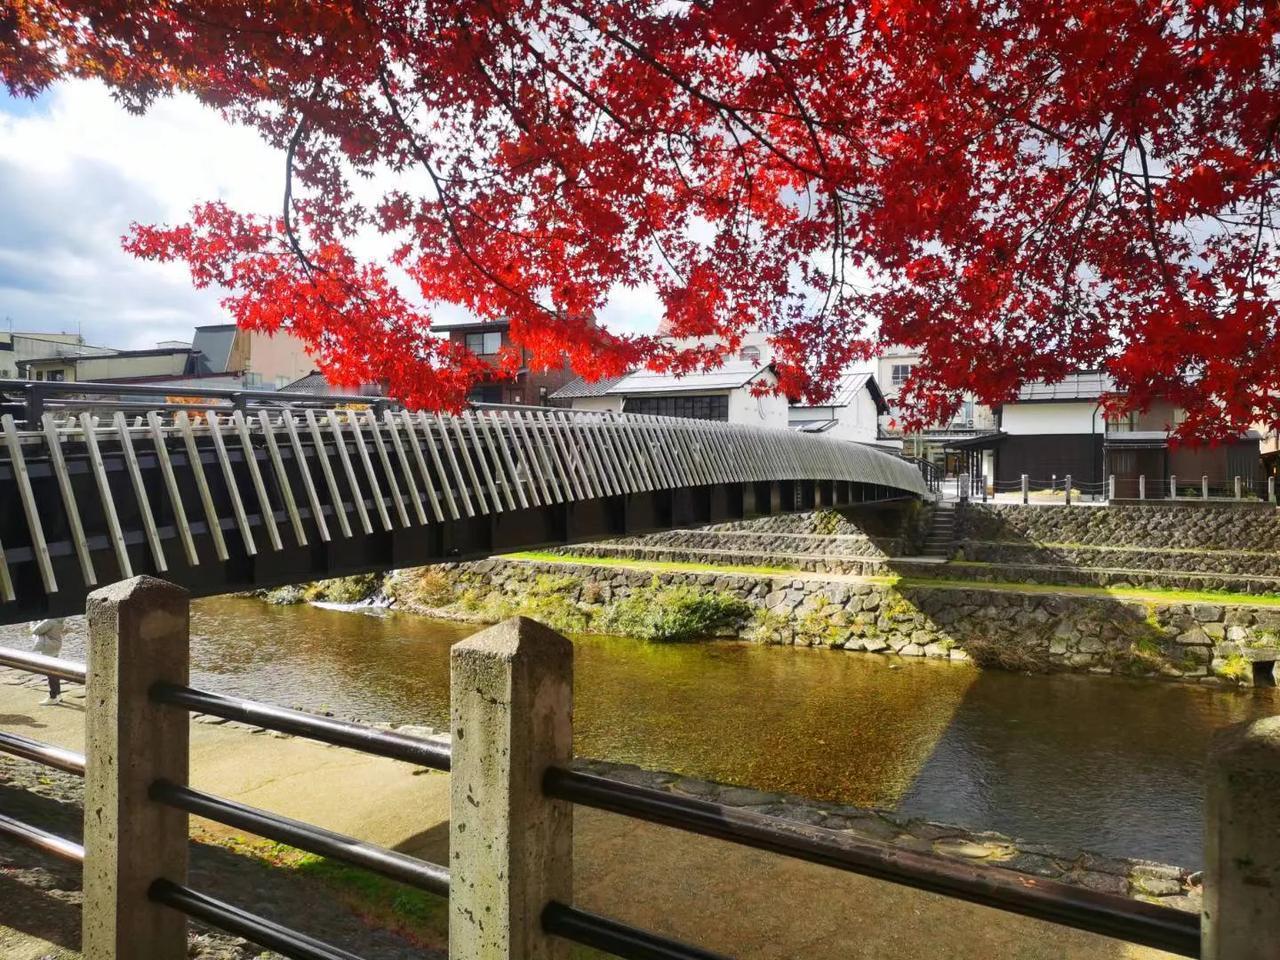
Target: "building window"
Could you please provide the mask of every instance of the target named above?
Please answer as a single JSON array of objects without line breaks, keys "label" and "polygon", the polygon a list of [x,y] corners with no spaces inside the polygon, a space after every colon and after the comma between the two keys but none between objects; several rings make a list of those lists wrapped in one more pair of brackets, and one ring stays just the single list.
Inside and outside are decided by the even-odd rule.
[{"label": "building window", "polygon": [[912,368],[912,364],[893,364],[891,368],[891,384],[895,387],[901,387],[907,382]]},{"label": "building window", "polygon": [[481,403],[498,404],[503,402],[502,386],[494,383],[474,386],[468,395],[468,399],[474,403]]},{"label": "building window", "polygon": [[43,370],[37,370],[35,379],[38,381],[42,381],[46,378]]},{"label": "building window", "polygon": [[487,332],[483,333],[467,333],[465,342],[468,350],[477,355],[488,356],[498,353],[502,343],[502,334],[498,332]]},{"label": "building window", "polygon": [[61,382],[65,381],[65,370],[49,370],[47,380],[52,381]]},{"label": "building window", "polygon": [[1136,431],[1137,419],[1137,415],[1135,411],[1131,411],[1125,414],[1121,414],[1112,418],[1107,420],[1107,432],[1114,433],[1130,433]]},{"label": "building window", "polygon": [[761,352],[759,348],[754,346],[744,346],[739,353],[739,359],[756,363],[761,362]]},{"label": "building window", "polygon": [[627,398],[625,404],[626,412],[657,416],[720,421],[728,421],[728,395],[688,396],[632,397]]}]

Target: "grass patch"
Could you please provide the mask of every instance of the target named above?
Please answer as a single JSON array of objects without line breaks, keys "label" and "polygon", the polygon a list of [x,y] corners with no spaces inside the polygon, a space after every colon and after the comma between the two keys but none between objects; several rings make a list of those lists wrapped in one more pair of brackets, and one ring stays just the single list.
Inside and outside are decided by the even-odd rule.
[{"label": "grass patch", "polygon": [[317,856],[287,845],[266,840],[206,835],[199,840],[316,881],[371,926],[388,929],[421,946],[437,949],[448,949],[448,903],[445,899],[336,860]]},{"label": "grass patch", "polygon": [[655,577],[650,585],[633,590],[630,595],[607,606],[594,621],[593,628],[602,632],[659,642],[685,642],[736,631],[751,615],[753,607],[745,601],[727,593],[684,586],[661,586]]},{"label": "grass patch", "polygon": [[1001,581],[979,581],[955,579],[913,577],[896,580],[899,587],[925,587],[934,586],[953,589],[979,590],[986,589],[1025,593],[1108,597],[1139,600],[1147,599],[1168,603],[1193,603],[1197,602],[1274,607],[1280,607],[1280,596],[1243,594],[1224,591],[1198,591],[1168,590],[1157,588],[1098,587],[1034,584]]},{"label": "grass patch", "polygon": [[547,551],[524,551],[503,555],[500,559],[531,562],[543,562],[638,569],[649,571],[736,573],[767,575],[787,575],[799,572],[796,566],[766,566],[725,564],[712,566],[692,561],[658,561],[611,557],[597,557],[555,553]]},{"label": "grass patch", "polygon": [[856,576],[812,573],[783,567],[714,565],[691,562],[665,562],[619,558],[601,558],[558,554],[542,551],[531,551],[505,555],[505,559],[597,566],[605,566],[648,571],[663,571],[725,574],[792,575],[807,579],[835,582],[862,582],[893,586],[904,589],[933,587],[946,589],[983,590],[1039,594],[1106,597],[1118,599],[1149,600],[1165,603],[1213,603],[1280,608],[1280,596],[1246,594],[1227,591],[1196,591],[1147,588],[1036,584],[1007,581],[981,581],[949,578],[905,577],[894,575],[860,577]]}]

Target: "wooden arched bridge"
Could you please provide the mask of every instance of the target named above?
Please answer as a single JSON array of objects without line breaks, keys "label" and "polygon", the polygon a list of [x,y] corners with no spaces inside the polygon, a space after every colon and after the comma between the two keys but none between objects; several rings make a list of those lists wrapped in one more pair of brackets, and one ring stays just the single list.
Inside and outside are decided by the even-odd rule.
[{"label": "wooden arched bridge", "polygon": [[927,486],[915,465],[862,445],[796,433],[693,420],[538,408],[480,406],[456,415],[402,409],[383,399],[258,393],[137,385],[0,382],[0,395],[7,397],[0,420],[0,623],[81,612],[90,589],[138,574],[154,574],[202,595],[265,587],[798,509],[924,495]]}]

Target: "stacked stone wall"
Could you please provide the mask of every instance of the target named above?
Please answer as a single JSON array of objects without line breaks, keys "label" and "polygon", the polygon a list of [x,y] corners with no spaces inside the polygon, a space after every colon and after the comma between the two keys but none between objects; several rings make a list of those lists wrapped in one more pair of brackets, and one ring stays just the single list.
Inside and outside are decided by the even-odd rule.
[{"label": "stacked stone wall", "polygon": [[1183,504],[1121,504],[1095,507],[1081,505],[961,504],[956,511],[956,534],[958,541],[974,541],[1107,547],[1127,546],[1154,550],[1178,550],[1280,553],[1280,512],[1268,504],[1207,505],[1190,502]]},{"label": "stacked stone wall", "polygon": [[[1065,670],[1117,675],[1158,677],[1215,684],[1268,682],[1280,653],[1280,607],[1211,603],[1167,603],[1128,601],[1105,596],[834,580],[815,577],[742,573],[659,572],[579,563],[531,562],[494,559],[428,569],[449,580],[454,596],[466,592],[472,600],[494,592],[515,602],[551,575],[561,599],[590,617],[614,602],[655,584],[714,590],[743,599],[755,610],[752,621],[744,626],[744,637],[763,643],[821,646],[847,651],[976,661],[979,665],[1040,672]],[[422,612],[467,616],[450,601]]]}]

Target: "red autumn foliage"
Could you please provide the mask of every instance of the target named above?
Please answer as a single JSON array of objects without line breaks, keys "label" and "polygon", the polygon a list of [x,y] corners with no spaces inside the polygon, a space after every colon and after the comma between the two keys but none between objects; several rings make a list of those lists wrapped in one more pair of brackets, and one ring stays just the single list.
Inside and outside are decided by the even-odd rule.
[{"label": "red autumn foliage", "polygon": [[[1280,127],[1280,5],[1273,0],[1052,0],[863,0],[688,0],[429,0],[154,0],[4,0],[0,5],[0,75],[13,93],[35,95],[62,77],[99,77],[133,110],[175,90],[187,90],[288,153],[282,214],[271,219],[203,205],[185,226],[135,228],[126,243],[139,256],[186,261],[197,283],[225,286],[236,322],[258,329],[292,329],[339,381],[382,379],[409,402],[456,406],[478,370],[477,360],[425,336],[439,304],[460,305],[481,318],[507,317],[537,366],[562,363],[595,377],[643,363],[679,370],[714,362],[752,325],[772,333],[787,393],[819,397],[841,368],[888,342],[924,350],[908,393],[907,426],[948,417],[963,390],[998,403],[1028,379],[1057,378],[1079,367],[1106,366],[1131,407],[1167,397],[1188,410],[1183,436],[1209,438],[1280,417],[1280,317],[1277,313],[1277,132]],[[588,322],[617,287],[656,288],[674,334],[713,337],[720,349],[689,351],[652,338],[613,336]],[[369,233],[386,239],[395,256],[368,263],[352,252]]]}]

